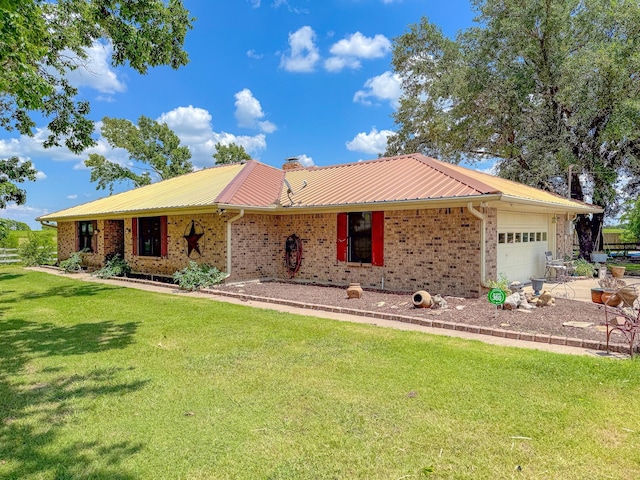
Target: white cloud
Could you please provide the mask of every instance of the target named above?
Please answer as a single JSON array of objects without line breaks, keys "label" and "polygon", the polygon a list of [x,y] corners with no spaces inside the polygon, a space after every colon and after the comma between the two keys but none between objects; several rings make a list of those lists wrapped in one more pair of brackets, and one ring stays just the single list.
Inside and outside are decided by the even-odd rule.
[{"label": "white cloud", "polygon": [[39,228],[41,224],[34,220],[35,218],[49,213],[48,209],[44,208],[37,208],[26,205],[18,205],[14,203],[9,203],[2,212],[2,217],[26,223],[35,229]]},{"label": "white cloud", "polygon": [[273,9],[274,8],[278,8],[282,6],[286,7],[288,11],[297,14],[305,14],[309,13],[308,9],[291,5],[288,0],[274,0],[272,4]]},{"label": "white cloud", "polygon": [[[250,0],[251,4],[252,4],[252,8],[259,8],[261,4],[261,0]],[[386,1],[390,1],[388,0],[383,0]]]},{"label": "white cloud", "polygon": [[116,74],[111,68],[109,62],[113,49],[111,43],[104,43],[96,40],[90,48],[86,49],[87,58],[82,60],[69,51],[67,54],[74,56],[79,68],[67,73],[66,77],[72,85],[79,87],[86,86],[96,90],[104,94],[112,94],[126,91],[126,86],[118,78]]},{"label": "white cloud", "polygon": [[321,59],[315,44],[316,35],[312,28],[308,26],[304,26],[295,32],[289,34],[289,41],[290,51],[289,55],[282,55],[280,66],[286,70],[292,72],[310,72],[314,70],[316,63]]},{"label": "white cloud", "polygon": [[372,38],[364,36],[361,32],[356,33],[338,41],[331,47],[330,52],[332,55],[325,63],[325,67],[328,71],[335,72],[339,71],[345,68],[358,69],[361,65],[360,59],[368,59],[381,58],[389,53],[391,46],[391,42],[383,35],[379,34]]},{"label": "white cloud", "polygon": [[36,181],[41,180],[43,180],[47,178],[47,175],[42,171],[37,171],[36,174]]},{"label": "white cloud", "polygon": [[399,99],[402,93],[401,82],[400,76],[389,71],[367,80],[364,85],[365,88],[356,92],[353,98],[354,102],[358,102],[367,105],[372,105],[371,98],[382,101],[388,101],[396,109],[399,105]]},{"label": "white cloud", "polygon": [[327,71],[332,72],[339,72],[345,68],[349,68],[354,70],[357,69],[361,66],[361,62],[355,58],[341,57],[331,57],[324,61],[324,66]]},{"label": "white cloud", "polygon": [[277,128],[274,124],[268,121],[259,121],[265,116],[260,103],[253,95],[249,89],[246,88],[235,94],[236,101],[234,106],[236,107],[235,116],[240,127],[249,128],[256,128],[265,133],[273,133]]},{"label": "white cloud", "polygon": [[297,156],[297,158],[301,165],[305,167],[309,167],[314,166],[314,162],[312,158],[312,157],[305,155],[307,154],[302,154]]},{"label": "white cloud", "polygon": [[70,194],[65,197],[68,199],[73,200],[78,198],[78,195],[76,194]]},{"label": "white cloud", "polygon": [[265,56],[264,55],[256,53],[253,49],[251,49],[247,51],[247,57],[254,59],[261,59]]},{"label": "white cloud", "polygon": [[189,105],[188,107],[179,107],[163,114],[158,118],[159,122],[166,123],[178,136],[183,144],[189,146],[192,153],[192,163],[197,167],[211,166],[214,162],[212,155],[215,151],[215,143],[221,143],[226,145],[233,143],[243,146],[248,153],[255,157],[258,153],[266,148],[266,136],[262,133],[252,136],[239,136],[226,132],[217,132],[213,131],[211,114],[207,110]]},{"label": "white cloud", "polygon": [[394,132],[387,130],[378,131],[376,128],[372,128],[370,133],[359,132],[354,139],[346,143],[347,150],[354,151],[370,154],[376,154],[383,153],[386,149],[388,138],[394,134]]}]

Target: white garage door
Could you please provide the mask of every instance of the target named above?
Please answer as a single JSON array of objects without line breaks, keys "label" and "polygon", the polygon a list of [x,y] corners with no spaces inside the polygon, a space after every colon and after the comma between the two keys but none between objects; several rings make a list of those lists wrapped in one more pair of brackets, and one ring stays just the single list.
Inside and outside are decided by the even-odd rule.
[{"label": "white garage door", "polygon": [[544,253],[549,250],[548,243],[549,231],[548,218],[546,214],[517,213],[513,212],[498,212],[498,231],[497,264],[498,275],[503,274],[511,281],[528,282],[531,277],[542,277],[545,272],[545,258]]}]

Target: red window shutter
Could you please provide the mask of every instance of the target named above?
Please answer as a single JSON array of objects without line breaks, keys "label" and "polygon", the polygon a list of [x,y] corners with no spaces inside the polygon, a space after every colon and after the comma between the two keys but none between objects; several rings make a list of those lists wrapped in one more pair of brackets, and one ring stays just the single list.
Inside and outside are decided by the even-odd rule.
[{"label": "red window shutter", "polygon": [[377,266],[384,266],[384,212],[380,211],[374,211],[372,214],[372,265]]},{"label": "red window shutter", "polygon": [[345,262],[347,261],[348,233],[348,218],[346,213],[339,213],[337,216],[337,239],[336,243],[337,247],[337,261],[341,261]]},{"label": "red window shutter", "polygon": [[161,257],[167,257],[168,253],[167,217],[168,216],[161,216],[160,219],[161,246]]},{"label": "red window shutter", "polygon": [[138,219],[136,218],[132,218],[132,253],[135,257],[138,253]]},{"label": "red window shutter", "polygon": [[98,248],[98,233],[97,222],[95,219],[93,222],[92,220],[93,230],[93,234],[91,240],[91,247],[93,252],[97,254]]}]

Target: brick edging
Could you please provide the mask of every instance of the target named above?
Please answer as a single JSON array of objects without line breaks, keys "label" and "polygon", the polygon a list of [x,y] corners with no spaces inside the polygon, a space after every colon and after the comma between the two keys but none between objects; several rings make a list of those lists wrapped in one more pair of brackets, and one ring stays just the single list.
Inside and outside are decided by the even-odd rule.
[{"label": "brick edging", "polygon": [[[214,296],[230,297],[242,300],[281,305],[305,309],[352,315],[415,324],[426,327],[439,328],[476,334],[492,336],[516,340],[581,348],[599,351],[607,351],[606,342],[600,341],[525,332],[516,331],[431,319],[423,319],[415,317],[347,308],[316,304],[310,304],[296,301],[251,295],[206,288],[199,291]],[[134,279],[123,277],[117,277],[113,279],[128,282],[158,286],[176,289],[176,285],[141,279]],[[628,353],[629,345],[610,343],[608,351],[618,353]]]}]

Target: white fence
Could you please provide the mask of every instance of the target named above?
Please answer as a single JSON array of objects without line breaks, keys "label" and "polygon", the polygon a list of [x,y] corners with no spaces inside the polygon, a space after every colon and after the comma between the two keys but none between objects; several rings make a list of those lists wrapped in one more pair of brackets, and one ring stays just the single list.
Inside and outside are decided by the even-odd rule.
[{"label": "white fence", "polygon": [[[19,250],[16,248],[0,248],[0,264],[17,264],[21,262],[18,252]],[[57,255],[57,252],[52,252],[52,258],[55,259]]]},{"label": "white fence", "polygon": [[0,264],[7,264],[20,263],[20,258],[18,254],[18,249],[14,248],[15,249],[8,249],[0,248]]}]

